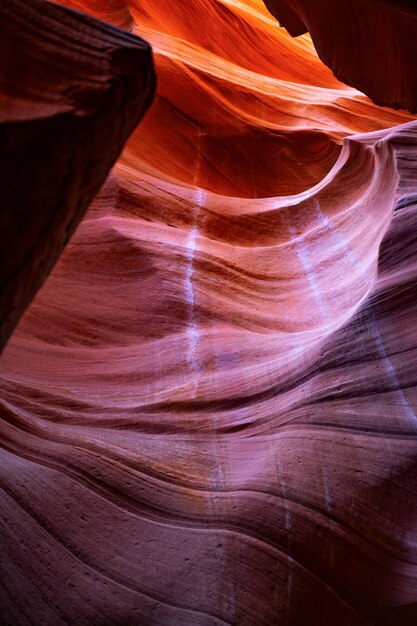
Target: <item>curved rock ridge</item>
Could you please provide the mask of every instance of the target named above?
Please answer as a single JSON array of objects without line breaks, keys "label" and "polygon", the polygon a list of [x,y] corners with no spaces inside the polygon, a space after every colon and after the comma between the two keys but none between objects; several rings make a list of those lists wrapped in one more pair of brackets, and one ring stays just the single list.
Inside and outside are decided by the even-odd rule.
[{"label": "curved rock ridge", "polygon": [[[386,109],[381,110],[357,91],[338,82],[319,59],[308,35],[294,41],[274,20],[261,1],[195,0],[185,3],[174,0],[135,0],[125,4],[136,22],[132,32],[152,43],[158,77],[158,91],[152,108],[128,145],[123,157],[133,168],[152,173],[157,177],[203,187],[221,195],[252,197],[290,195],[304,191],[321,181],[337,160],[343,138],[352,134],[372,131],[409,121],[410,114]],[[84,0],[75,5],[94,13],[98,3]],[[113,3],[102,5],[109,12]],[[205,30],[201,24],[209,25]]]},{"label": "curved rock ridge", "polygon": [[365,93],[377,104],[417,112],[417,6],[414,0],[342,0],[338,2],[323,0],[319,3],[308,0],[263,0],[270,11],[294,38],[309,31],[321,59],[339,79]]},{"label": "curved rock ridge", "polygon": [[312,613],[321,625],[413,624],[416,616],[416,525],[413,495],[416,489],[415,342],[408,320],[414,319],[416,266],[413,259],[416,183],[416,122],[393,129],[347,139],[338,162],[326,178],[310,192],[291,197],[241,201],[147,177],[121,163],[104,187],[5,351],[1,363],[3,460],[1,466],[6,544],[1,565],[4,569],[3,623],[152,624],[304,624]]},{"label": "curved rock ridge", "polygon": [[142,117],[152,100],[155,83],[150,46],[142,40],[90,17],[40,0],[0,2],[0,182],[2,202],[0,229],[2,243],[0,257],[0,351],[23,312],[45,279],[93,198],[99,190],[128,137]]},{"label": "curved rock ridge", "polygon": [[159,90],[153,107],[129,141],[116,166],[17,329],[0,360],[1,476],[0,622],[7,625],[186,626],[415,626],[417,619],[416,405],[416,310],[417,122],[404,112],[380,109],[357,91],[338,83],[318,58],[308,36],[293,40],[270,16],[260,0],[94,2],[85,0],[76,4],[148,38],[154,48]]}]

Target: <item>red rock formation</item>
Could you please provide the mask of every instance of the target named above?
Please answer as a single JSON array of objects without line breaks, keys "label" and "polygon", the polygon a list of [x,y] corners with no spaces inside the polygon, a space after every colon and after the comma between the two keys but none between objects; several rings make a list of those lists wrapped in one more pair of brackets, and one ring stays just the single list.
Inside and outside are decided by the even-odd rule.
[{"label": "red rock formation", "polygon": [[[317,58],[307,35],[295,41],[277,25],[258,0],[193,0],[189,2],[127,2],[137,32],[153,42],[159,77],[156,104],[129,142],[116,167],[8,345],[0,362],[2,463],[0,473],[4,493],[0,508],[3,532],[1,617],[5,624],[195,625],[296,626],[415,626],[417,612],[416,423],[415,245],[417,123],[404,113],[376,107],[359,93],[338,83]],[[122,4],[84,2],[80,8],[104,11],[127,22]],[[276,132],[285,140],[286,149],[271,151]],[[298,158],[293,137],[302,131]],[[247,140],[257,130],[257,142]]]},{"label": "red rock formation", "polygon": [[[299,193],[319,182],[335,163],[343,137],[353,133],[371,131],[408,121],[410,115],[379,109],[356,91],[338,82],[318,58],[308,36],[294,41],[268,13],[261,0],[242,2],[211,0],[194,0],[186,4],[171,0],[137,0],[126,3],[136,22],[133,32],[152,43],[158,77],[158,91],[151,110],[129,143],[123,159],[136,169],[145,170],[165,178],[193,185],[197,184],[222,195],[245,197],[261,197]],[[76,3],[66,0],[67,4],[95,12],[97,4],[88,0]],[[200,24],[210,24],[210,38]],[[113,5],[106,2],[105,10],[110,11]]]},{"label": "red rock formation", "polygon": [[341,0],[337,2],[330,0],[322,0],[318,3],[310,0],[265,0],[265,4],[294,38],[309,31],[320,57],[339,79],[367,94],[373,101],[380,105],[406,109],[417,113],[417,6],[414,0]]},{"label": "red rock formation", "polygon": [[2,208],[0,222],[1,246],[0,269],[0,350],[5,343],[27,305],[43,282],[106,176],[128,137],[150,104],[155,86],[150,49],[145,42],[101,23],[90,17],[38,0],[0,3],[0,180]]}]

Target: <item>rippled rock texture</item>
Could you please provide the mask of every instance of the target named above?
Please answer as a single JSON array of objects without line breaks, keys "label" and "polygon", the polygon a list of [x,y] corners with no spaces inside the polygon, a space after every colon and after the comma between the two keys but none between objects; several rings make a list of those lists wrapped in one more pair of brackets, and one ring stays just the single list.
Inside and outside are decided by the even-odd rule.
[{"label": "rippled rock texture", "polygon": [[313,2],[309,0],[265,0],[265,4],[287,30],[294,36],[309,32],[320,57],[339,79],[366,93],[373,101],[381,105],[417,112],[417,3],[413,0],[324,0]]},{"label": "rippled rock texture", "polygon": [[23,312],[47,276],[90,203],[99,190],[125,142],[150,104],[155,84],[150,49],[145,42],[85,15],[40,0],[0,2],[0,182],[2,209],[0,220],[1,249],[0,258],[0,351]]},{"label": "rippled rock texture", "polygon": [[294,40],[270,16],[260,0],[233,1],[141,2],[77,2],[78,7],[132,29],[152,43],[158,76],[156,100],[7,347],[0,362],[2,433],[3,588],[0,604],[4,624],[326,626],[414,626],[417,618],[417,464],[416,315],[417,123],[406,113],[379,108],[353,89],[340,84],[319,60],[307,35]]}]

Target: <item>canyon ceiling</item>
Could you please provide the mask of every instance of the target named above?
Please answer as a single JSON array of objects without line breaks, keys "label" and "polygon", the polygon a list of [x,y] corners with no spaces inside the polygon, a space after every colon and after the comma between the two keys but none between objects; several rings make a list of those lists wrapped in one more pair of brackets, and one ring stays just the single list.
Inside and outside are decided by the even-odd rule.
[{"label": "canyon ceiling", "polygon": [[0,319],[1,488],[0,617],[1,625],[276,626],[415,626],[417,622],[417,127],[417,9],[411,0],[265,0],[64,0],[57,5],[39,0],[0,1],[0,177],[3,202]]}]

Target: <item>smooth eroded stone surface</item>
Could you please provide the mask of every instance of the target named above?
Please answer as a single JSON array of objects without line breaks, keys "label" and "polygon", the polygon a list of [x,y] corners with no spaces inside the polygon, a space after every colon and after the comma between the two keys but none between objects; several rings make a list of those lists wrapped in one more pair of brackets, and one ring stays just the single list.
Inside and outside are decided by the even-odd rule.
[{"label": "smooth eroded stone surface", "polygon": [[0,262],[0,349],[4,345],[24,310],[45,279],[91,201],[98,191],[127,138],[136,126],[151,102],[155,84],[150,47],[146,42],[85,15],[40,0],[0,2],[0,188],[2,207],[0,222],[1,245]]},{"label": "smooth eroded stone surface", "polygon": [[[320,625],[414,624],[416,613],[416,472],[417,438],[414,320],[416,267],[413,257],[416,182],[415,155],[417,128],[413,125],[348,140],[334,169],[314,192],[288,198],[240,201],[165,183],[119,166],[119,179],[111,177],[31,307],[2,357],[3,538],[3,623],[198,624],[304,624],[312,613]],[[153,209],[156,196],[165,210],[157,215]]]},{"label": "smooth eroded stone surface", "polygon": [[314,2],[310,0],[265,0],[266,6],[285,28],[295,37],[309,32],[320,57],[339,79],[367,94],[373,101],[382,106],[407,109],[414,113],[417,112],[417,6],[415,0],[322,0]]},{"label": "smooth eroded stone surface", "polygon": [[[122,158],[136,169],[154,172],[156,176],[204,188],[222,195],[247,198],[294,194],[308,189],[322,180],[337,160],[343,138],[349,135],[393,126],[410,120],[409,114],[379,108],[354,89],[338,82],[318,57],[308,35],[294,40],[268,12],[261,0],[232,1],[228,0],[191,0],[187,3],[174,0],[131,0],[124,5],[136,21],[132,31],[152,44],[158,78],[158,89],[153,106],[127,146]],[[120,0],[97,4],[95,0],[64,0],[65,4],[82,8],[100,16],[120,11]]]},{"label": "smooth eroded stone surface", "polygon": [[152,43],[158,75],[158,93],[153,107],[128,142],[121,158],[6,348],[0,362],[1,465],[0,538],[0,621],[8,626],[71,624],[78,626],[414,626],[417,622],[417,434],[416,311],[417,122],[407,113],[380,108],[352,88],[340,84],[318,58],[308,35],[293,39],[267,11],[261,0],[137,0],[129,2],[84,0],[76,6],[126,25],[127,9],[134,22],[133,30]]}]

